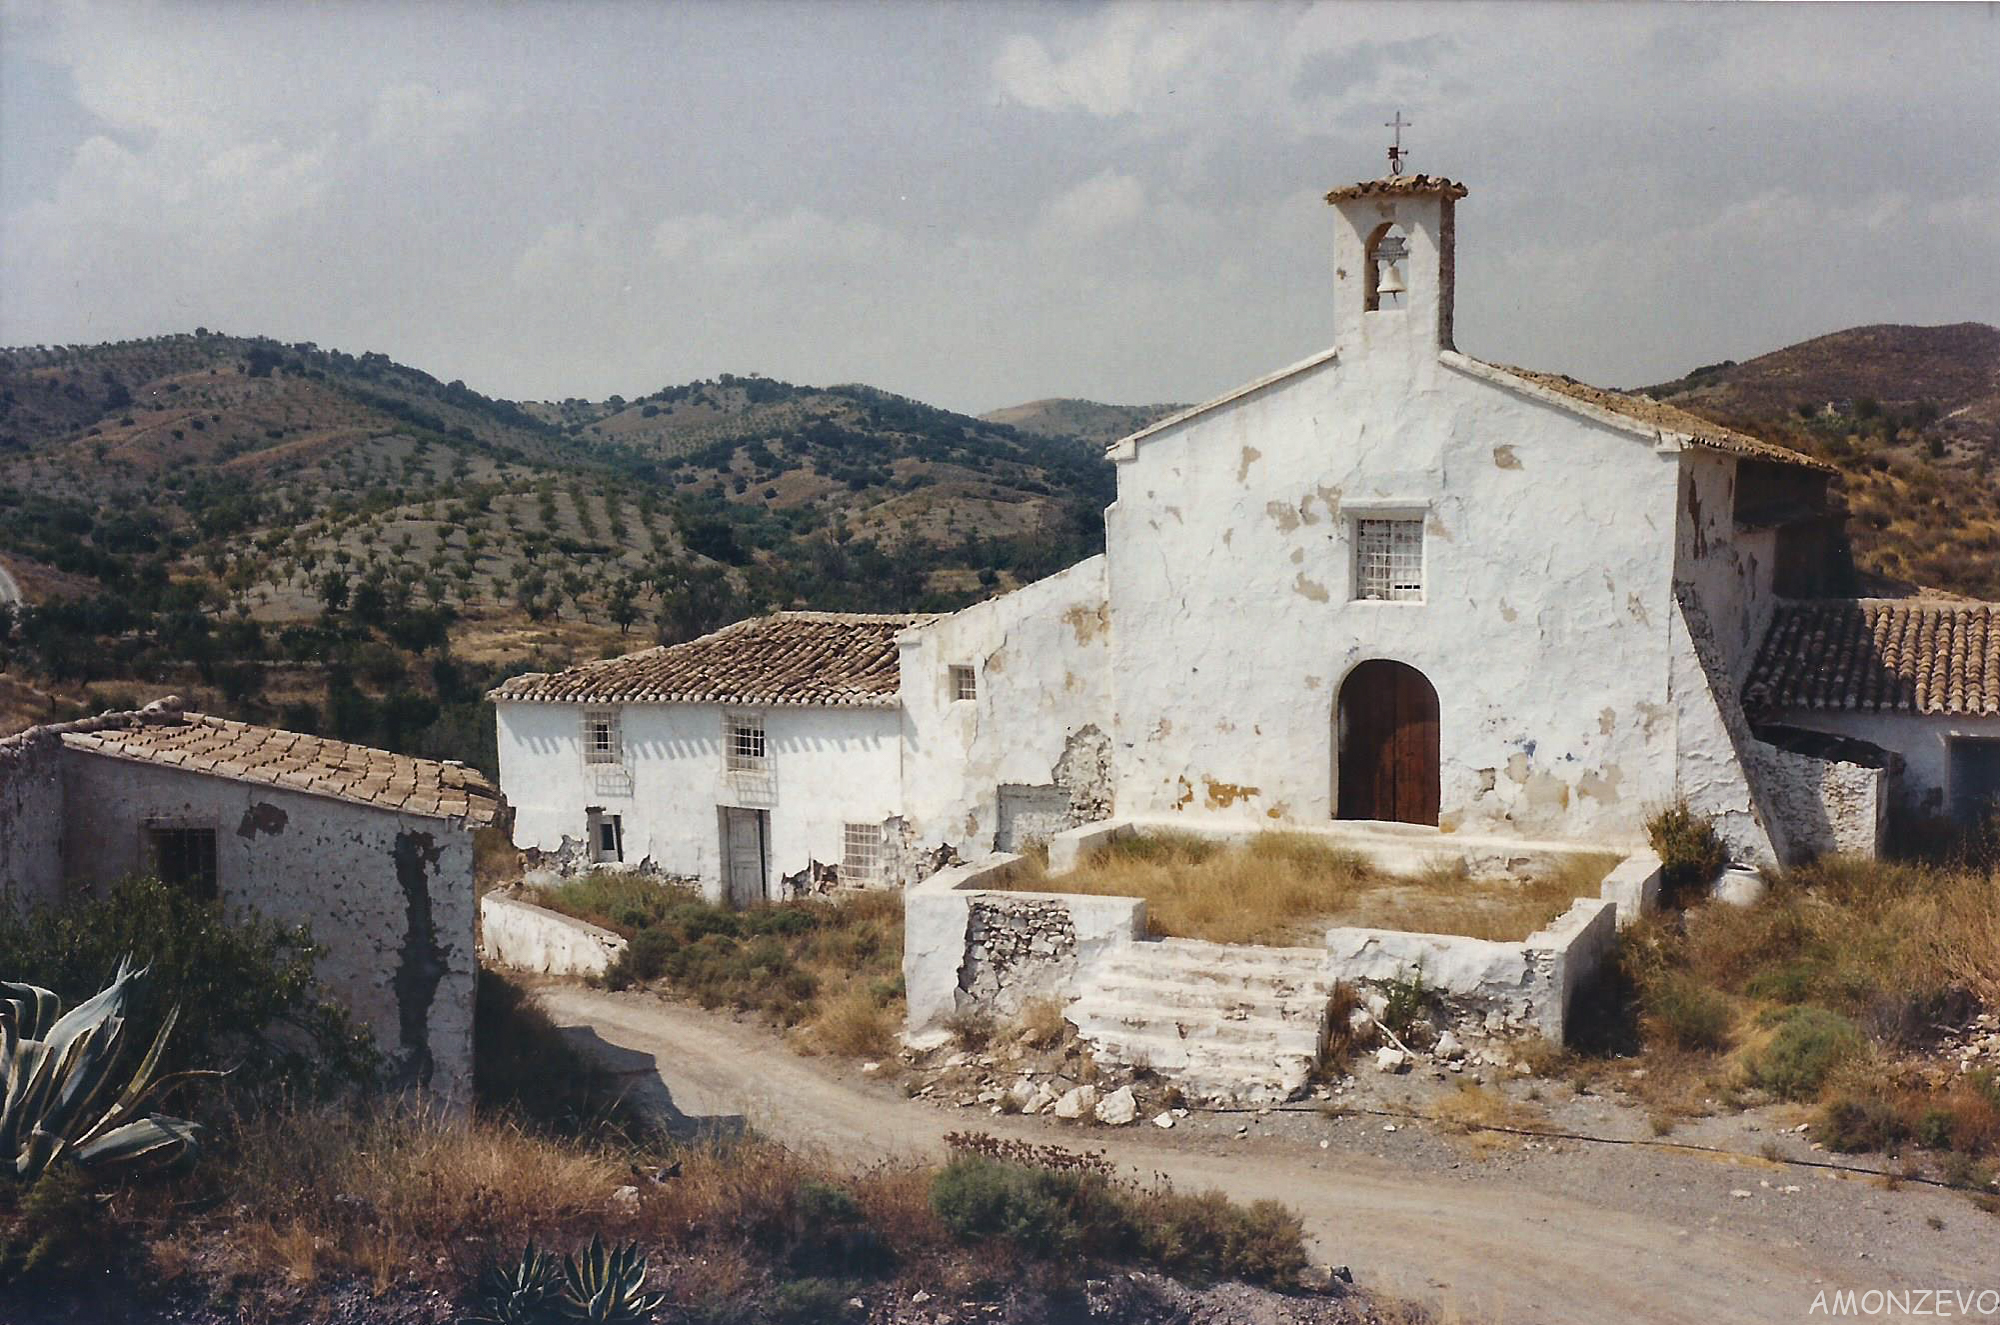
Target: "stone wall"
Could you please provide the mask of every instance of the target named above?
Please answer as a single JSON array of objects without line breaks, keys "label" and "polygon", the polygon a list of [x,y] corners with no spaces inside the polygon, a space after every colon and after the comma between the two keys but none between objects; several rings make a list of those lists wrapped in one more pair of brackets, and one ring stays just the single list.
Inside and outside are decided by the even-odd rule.
[{"label": "stone wall", "polygon": [[1142,938],[1146,928],[1144,903],[1140,899],[991,890],[991,885],[1007,878],[1022,863],[1019,855],[1002,854],[943,870],[905,892],[904,971],[909,1038],[917,1043],[939,1038],[948,1019],[959,1011],[974,1009],[1009,1017],[1034,998],[1072,996],[1078,980],[1110,953]]},{"label": "stone wall", "polygon": [[1603,899],[1580,899],[1553,923],[1522,942],[1508,943],[1451,935],[1346,927],[1331,928],[1326,935],[1332,977],[1360,987],[1421,978],[1424,987],[1442,999],[1453,1018],[1497,1035],[1538,1034],[1557,1044],[1563,1043],[1576,994],[1596,975],[1616,941],[1617,904]]}]

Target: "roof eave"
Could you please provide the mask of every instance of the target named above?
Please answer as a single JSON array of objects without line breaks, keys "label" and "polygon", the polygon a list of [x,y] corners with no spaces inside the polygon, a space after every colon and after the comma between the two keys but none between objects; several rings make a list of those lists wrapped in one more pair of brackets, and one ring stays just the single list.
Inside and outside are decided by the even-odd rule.
[{"label": "roof eave", "polygon": [[1223,406],[1239,401],[1337,359],[1339,347],[1332,347],[1277,371],[1246,383],[1221,395],[1160,420],[1109,445],[1105,453],[1114,463],[1136,458],[1138,443],[1182,425]]}]

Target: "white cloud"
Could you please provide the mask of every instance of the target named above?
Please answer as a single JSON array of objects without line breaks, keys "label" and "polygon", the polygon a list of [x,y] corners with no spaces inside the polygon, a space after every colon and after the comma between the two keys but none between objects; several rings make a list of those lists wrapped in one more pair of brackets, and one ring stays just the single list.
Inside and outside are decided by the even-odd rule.
[{"label": "white cloud", "polygon": [[1146,203],[1144,184],[1130,175],[1105,171],[1050,200],[1044,207],[1040,225],[1044,237],[1059,241],[1088,240],[1127,227],[1143,215]]},{"label": "white cloud", "polygon": [[1048,111],[1079,110],[1100,116],[1117,116],[1137,111],[1176,91],[1178,83],[1196,73],[1195,63],[1212,57],[1211,43],[1235,24],[1226,11],[1188,6],[1167,7],[1127,3],[1068,25],[1055,41],[1055,53],[1039,38],[1019,34],[1006,39],[993,63],[992,74],[1000,94],[1029,108]]}]

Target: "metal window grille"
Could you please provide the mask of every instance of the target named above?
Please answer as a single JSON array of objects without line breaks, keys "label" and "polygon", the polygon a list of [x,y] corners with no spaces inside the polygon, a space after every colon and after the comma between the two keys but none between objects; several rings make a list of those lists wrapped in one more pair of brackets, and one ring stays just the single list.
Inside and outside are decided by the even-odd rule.
[{"label": "metal window grille", "polygon": [[212,901],[218,896],[217,834],[213,828],[154,827],[149,830],[153,871],[163,883],[186,891],[199,900]]},{"label": "metal window grille", "polygon": [[584,716],[584,755],[586,764],[616,764],[622,762],[622,740],[618,715],[614,712],[590,712]]},{"label": "metal window grille", "polygon": [[949,668],[951,696],[953,700],[974,700],[978,696],[975,669],[968,665],[954,665]]},{"label": "metal window grille", "polygon": [[880,881],[883,865],[883,836],[880,824],[850,823],[844,826],[843,855],[840,871],[841,882],[851,884],[871,884]]},{"label": "metal window grille", "polygon": [[1357,559],[1356,596],[1362,599],[1400,601],[1422,601],[1424,594],[1423,571],[1423,521],[1419,519],[1364,519],[1357,522],[1356,555]]},{"label": "metal window grille", "polygon": [[767,768],[765,732],[762,718],[757,716],[733,715],[728,720],[726,747],[726,769],[731,772],[764,772]]}]

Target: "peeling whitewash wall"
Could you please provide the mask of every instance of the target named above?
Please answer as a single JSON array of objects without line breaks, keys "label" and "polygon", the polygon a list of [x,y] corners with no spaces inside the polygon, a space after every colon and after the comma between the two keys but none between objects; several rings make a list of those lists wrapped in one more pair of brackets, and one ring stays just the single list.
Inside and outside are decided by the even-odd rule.
[{"label": "peeling whitewash wall", "polygon": [[252,911],[283,925],[305,924],[324,949],[314,973],[371,1030],[390,1063],[393,1084],[425,1088],[455,1105],[470,1104],[476,948],[472,834],[443,821],[73,749],[63,751],[62,810],[57,817],[64,877],[81,884],[101,884],[150,868],[146,839],[148,825],[215,828],[219,894],[226,908]]},{"label": "peeling whitewash wall", "polygon": [[[1035,583],[908,631],[899,639],[904,753],[904,810],[912,842],[952,845],[966,858],[1005,849],[1110,815],[1113,808],[1110,765],[1109,619],[1102,555]],[[958,701],[952,694],[949,669],[956,664],[974,667],[976,699]],[[1002,800],[1010,807],[1003,836]]]},{"label": "peeling whitewash wall", "polygon": [[[1426,353],[1368,345],[1142,442],[1119,469],[1118,500],[1106,516],[1121,813],[1173,811],[1283,822],[1325,820],[1335,811],[1335,702],[1345,676],[1364,659],[1391,658],[1422,671],[1440,698],[1441,826],[1623,841],[1637,839],[1647,807],[1671,797],[1675,732],[1667,682],[1676,460],[1637,438],[1472,376]],[[1353,601],[1353,520],[1375,515],[1421,514],[1426,521],[1424,603]]]},{"label": "peeling whitewash wall", "polygon": [[[721,806],[768,811],[767,887],[775,898],[783,877],[842,860],[845,823],[887,824],[901,813],[901,717],[895,709],[724,706],[701,704],[631,704],[607,706],[500,701],[496,706],[501,783],[515,812],[515,845],[574,858],[585,844],[587,806],[622,817],[624,864],[698,881],[711,900],[723,897]],[[725,714],[759,715],[763,720],[769,773],[765,775],[727,773],[724,758]],[[583,715],[605,708],[619,713],[624,760],[615,766],[583,763]]]}]

